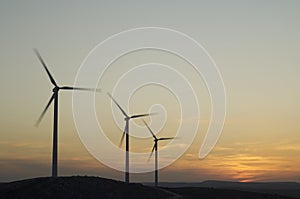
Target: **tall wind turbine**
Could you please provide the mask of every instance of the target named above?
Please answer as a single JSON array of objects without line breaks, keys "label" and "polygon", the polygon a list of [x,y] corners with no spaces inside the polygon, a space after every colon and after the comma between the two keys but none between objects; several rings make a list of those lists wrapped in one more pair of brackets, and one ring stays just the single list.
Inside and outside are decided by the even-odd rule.
[{"label": "tall wind turbine", "polygon": [[155,186],[158,186],[158,141],[165,140],[175,139],[173,138],[175,137],[163,138],[157,138],[153,132],[144,120],[143,121],[144,123],[153,137],[154,139],[154,143],[149,159],[149,161],[152,155],[154,150],[155,150]]},{"label": "tall wind turbine", "polygon": [[110,93],[107,93],[109,96],[118,107],[124,116],[125,117],[124,119],[126,123],[125,125],[125,129],[124,129],[122,137],[120,141],[119,147],[121,147],[122,143],[124,139],[125,133],[126,135],[126,141],[125,139],[126,147],[126,154],[125,173],[125,182],[128,183],[129,183],[129,123],[130,119],[133,119],[141,117],[149,116],[151,114],[141,114],[129,116],[122,108],[118,103],[113,97]]},{"label": "tall wind turbine", "polygon": [[74,87],[66,86],[61,86],[63,87],[58,86],[56,82],[47,67],[40,54],[37,49],[33,49],[42,64],[50,80],[54,87],[52,90],[53,93],[50,99],[45,108],[38,119],[35,125],[38,126],[52,102],[54,101],[54,111],[53,130],[53,143],[52,162],[52,177],[57,177],[57,153],[58,145],[57,147],[58,137],[58,94],[60,90],[79,90],[90,91],[94,91],[97,89],[83,88]]}]

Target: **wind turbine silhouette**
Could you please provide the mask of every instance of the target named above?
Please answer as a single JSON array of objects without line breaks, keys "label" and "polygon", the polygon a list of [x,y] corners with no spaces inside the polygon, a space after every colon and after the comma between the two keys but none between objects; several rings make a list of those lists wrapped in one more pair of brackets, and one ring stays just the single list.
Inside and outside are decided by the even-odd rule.
[{"label": "wind turbine silhouette", "polygon": [[50,99],[45,108],[38,119],[35,125],[36,126],[38,126],[43,118],[46,112],[53,101],[54,101],[54,110],[53,131],[53,142],[52,163],[52,177],[57,177],[57,153],[58,145],[57,147],[58,137],[58,96],[59,90],[73,90],[94,91],[99,91],[99,89],[83,88],[74,87],[66,86],[61,86],[63,87],[58,86],[56,82],[47,67],[40,54],[37,49],[33,49],[38,58],[42,64],[51,82],[54,86],[53,90],[52,88],[53,93]]},{"label": "wind turbine silhouette", "polygon": [[158,141],[165,140],[175,139],[173,138],[175,137],[163,138],[157,138],[146,122],[143,120],[144,123],[153,137],[154,139],[154,144],[150,155],[148,161],[149,161],[152,156],[154,149],[155,151],[155,186],[158,186]]},{"label": "wind turbine silhouette", "polygon": [[136,118],[148,116],[154,114],[141,114],[129,116],[122,108],[118,103],[113,97],[110,93],[107,93],[109,97],[110,97],[120,110],[124,116],[125,117],[124,119],[126,123],[121,140],[120,141],[119,147],[121,147],[122,143],[124,139],[125,133],[126,135],[126,141],[125,139],[126,147],[126,154],[125,171],[125,182],[128,183],[129,183],[129,123],[130,119],[134,119]]}]

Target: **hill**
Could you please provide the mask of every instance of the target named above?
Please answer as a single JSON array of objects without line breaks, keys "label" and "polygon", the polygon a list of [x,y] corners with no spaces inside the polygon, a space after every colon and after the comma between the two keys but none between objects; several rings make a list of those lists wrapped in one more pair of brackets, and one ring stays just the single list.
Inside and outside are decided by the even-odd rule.
[{"label": "hill", "polygon": [[48,177],[36,178],[6,183],[0,183],[0,199],[15,199],[19,198],[26,199],[70,199],[92,199],[96,198],[113,199],[128,199],[126,198],[134,199],[139,198],[148,199],[152,198],[159,199],[191,199],[195,198],[210,199],[219,199],[223,198],[240,199],[293,199],[288,197],[273,194],[257,193],[244,191],[209,188],[190,187],[172,188],[163,188],[161,187],[157,188],[136,183],[127,184],[123,182],[97,177],[76,176],[70,177],[60,177],[54,178]]},{"label": "hill", "polygon": [[[298,198],[300,198],[300,184],[295,182],[241,182],[219,181],[213,181],[212,180],[208,181],[191,183],[183,183],[175,182],[177,183],[162,182],[161,181],[160,186],[172,188],[194,187],[205,188],[224,189],[255,192],[264,193],[275,194],[293,197]],[[146,185],[150,185],[152,183],[145,183]]]},{"label": "hill", "polygon": [[197,198],[206,199],[223,199],[221,198],[228,199],[226,198],[235,199],[295,199],[295,198],[273,194],[262,193],[243,191],[235,190],[221,189],[209,188],[189,187],[184,187],[182,188],[169,188],[169,190],[178,194],[182,196],[183,199],[199,199]]},{"label": "hill", "polygon": [[6,183],[0,183],[0,198],[11,199],[21,198],[24,199],[69,199],[86,199],[103,198],[108,199],[112,198],[121,199],[130,198],[135,199],[146,198],[144,199],[157,198],[159,199],[168,198],[173,195],[166,192],[155,188],[133,183],[131,184],[126,184],[122,182],[113,180],[96,177],[88,177],[75,176],[71,177],[61,177],[53,178],[49,177],[37,178]]}]

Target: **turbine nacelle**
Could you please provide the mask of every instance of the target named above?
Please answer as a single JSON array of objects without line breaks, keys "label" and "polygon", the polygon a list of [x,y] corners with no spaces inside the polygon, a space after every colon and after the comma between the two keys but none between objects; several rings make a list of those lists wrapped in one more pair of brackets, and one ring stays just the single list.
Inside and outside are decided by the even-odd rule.
[{"label": "turbine nacelle", "polygon": [[124,119],[126,122],[130,120],[132,118],[130,117],[125,117]]},{"label": "turbine nacelle", "polygon": [[61,88],[57,86],[55,87],[51,90],[55,93],[59,91],[60,89]]}]

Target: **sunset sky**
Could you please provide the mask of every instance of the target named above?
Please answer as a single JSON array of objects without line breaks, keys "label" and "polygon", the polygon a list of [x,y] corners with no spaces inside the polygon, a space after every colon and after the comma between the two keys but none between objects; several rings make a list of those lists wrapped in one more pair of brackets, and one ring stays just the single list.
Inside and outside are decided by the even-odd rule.
[{"label": "sunset sky", "polygon": [[[197,157],[209,124],[210,108],[209,94],[203,81],[196,86],[200,98],[201,118],[184,118],[178,122],[178,105],[173,96],[157,88],[150,87],[145,91],[137,92],[130,104],[130,113],[148,111],[153,103],[161,102],[169,114],[160,136],[176,136],[173,132],[179,122],[199,123],[199,129],[193,143],[185,153],[172,164],[160,171],[160,181],[184,181],[191,182],[207,180],[258,181],[300,181],[300,58],[300,1],[295,0],[235,1],[123,1],[30,1],[0,1],[0,63],[1,67],[0,80],[1,97],[0,132],[0,182],[40,176],[47,176],[51,174],[52,126],[52,106],[37,129],[34,124],[50,97],[52,87],[44,70],[32,50],[34,47],[38,48],[59,85],[73,85],[78,69],[89,52],[98,44],[113,34],[133,28],[153,26],[173,29],[187,34],[203,45],[218,66],[226,88],[227,108],[225,125],[218,143],[209,155],[202,160]],[[123,181],[124,173],[110,168],[101,163],[90,154],[80,140],[73,118],[72,107],[72,92],[61,92],[59,100],[59,175],[95,175]],[[146,50],[130,54],[112,65],[115,69],[149,61],[154,58],[159,62],[167,63],[184,71],[193,79],[193,72],[186,69],[184,63],[164,52]],[[114,144],[118,145],[123,132],[113,122],[110,111],[110,101],[105,93],[97,95],[96,112],[104,127],[105,133]],[[132,138],[132,150],[139,152],[150,152],[153,143],[150,137],[139,142]],[[103,81],[98,86],[107,90],[112,89],[115,80],[108,71]],[[131,181],[153,181],[153,173],[131,174]],[[124,105],[125,101],[119,97],[120,104]],[[149,93],[158,95],[151,98]]]}]

